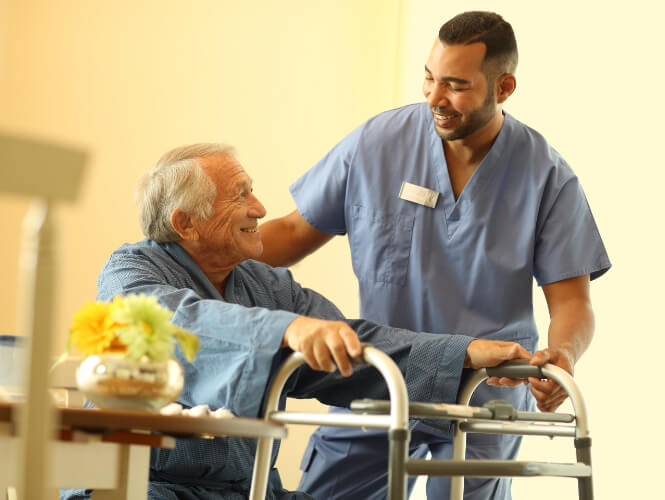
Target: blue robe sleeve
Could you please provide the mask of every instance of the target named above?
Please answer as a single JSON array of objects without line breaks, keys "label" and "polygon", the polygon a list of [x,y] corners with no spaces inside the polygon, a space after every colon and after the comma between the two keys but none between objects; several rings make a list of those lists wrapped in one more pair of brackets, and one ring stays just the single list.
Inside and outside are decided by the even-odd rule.
[{"label": "blue robe sleeve", "polygon": [[[455,403],[458,395],[466,350],[473,338],[462,335],[419,333],[407,330],[378,325],[366,320],[348,320],[328,299],[313,291],[299,286],[297,282],[292,281],[294,310],[300,314],[332,320],[346,321],[356,332],[362,342],[368,342],[391,357],[397,364],[405,379],[410,400]],[[355,367],[353,376],[345,378],[338,374],[331,375],[303,368],[299,374],[290,396],[303,398],[314,397],[326,404],[337,406],[348,406],[353,399],[364,398],[387,399],[388,395],[386,384],[376,368],[369,366]]]},{"label": "blue robe sleeve", "polygon": [[109,301],[117,294],[142,293],[155,296],[161,304],[173,311],[173,323],[196,334],[201,341],[201,348],[194,362],[190,364],[181,358],[185,374],[185,389],[178,401],[187,406],[207,403],[213,410],[222,406],[237,415],[254,417],[259,415],[261,397],[267,386],[275,356],[279,351],[285,329],[296,316],[292,311],[275,311],[258,307],[248,307],[202,296],[191,287],[187,287],[177,281],[185,278],[146,255],[116,252],[106,264],[98,280],[98,299]]}]

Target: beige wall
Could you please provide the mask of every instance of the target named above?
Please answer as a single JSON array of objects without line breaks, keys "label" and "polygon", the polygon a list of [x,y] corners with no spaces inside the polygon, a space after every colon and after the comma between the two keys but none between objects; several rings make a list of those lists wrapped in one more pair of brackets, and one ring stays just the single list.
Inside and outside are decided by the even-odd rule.
[{"label": "beige wall", "polygon": [[[73,310],[95,294],[95,277],[108,254],[122,242],[140,238],[131,192],[137,175],[169,147],[193,141],[223,141],[235,144],[270,214],[281,214],[292,208],[287,186],[341,136],[369,115],[393,104],[396,42],[397,2],[324,2],[299,1],[251,3],[208,1],[185,6],[182,2],[132,2],[10,0],[8,4],[9,42],[5,50],[6,68],[2,84],[2,109],[0,127],[79,145],[91,150],[92,158],[79,203],[56,210],[62,224],[59,308],[55,326],[60,346]],[[17,244],[13,238],[2,248],[6,279],[1,299],[0,331],[15,331],[14,266]],[[17,222],[26,202],[3,197],[3,234],[16,235]],[[352,313],[356,307],[353,295],[337,284],[323,287],[340,298],[342,308]],[[324,261],[344,259],[331,249]],[[305,278],[312,265],[302,265]]]},{"label": "beige wall", "polygon": [[[441,22],[458,12],[458,7],[438,0],[296,0],[253,2],[217,1],[180,2],[0,0],[0,128],[83,146],[93,155],[79,202],[56,209],[61,229],[59,287],[54,333],[61,348],[72,312],[95,295],[95,278],[106,257],[118,245],[141,237],[131,199],[134,181],[168,147],[194,141],[226,141],[236,145],[271,218],[294,208],[286,187],[357,124],[378,111],[421,99],[422,66]],[[661,192],[664,164],[657,151],[663,109],[659,63],[663,32],[645,0],[614,6],[608,2],[565,1],[553,5],[523,1],[503,2],[500,10],[516,29],[521,58],[517,90],[505,109],[544,134],[580,175],[615,268],[592,286],[598,331],[591,350],[577,368],[592,415],[598,498],[649,498],[657,476],[655,452],[665,445],[659,433],[647,435],[644,423],[629,420],[638,411],[647,412],[659,397],[655,367],[661,359],[645,354],[664,352],[663,325],[657,316],[663,294],[659,287],[665,277],[658,261],[663,248]],[[350,316],[357,314],[356,293],[345,240],[341,238],[294,269],[297,279],[328,294]],[[0,259],[3,284],[0,288],[0,333],[16,331],[15,297],[19,223],[28,203],[21,198],[0,197]],[[523,480],[515,482],[514,498],[573,499],[575,487],[571,480]],[[295,487],[301,440],[292,438],[285,442],[280,460],[286,486]],[[564,442],[525,444],[522,454],[534,457],[547,444],[556,446],[548,459],[573,460]],[[547,312],[536,290],[538,321],[545,336]],[[464,8],[497,9],[497,2],[465,2]],[[634,411],[621,405],[639,405]]]},{"label": "beige wall", "polygon": [[[187,142],[222,141],[237,145],[241,161],[255,180],[255,190],[272,215],[284,214],[294,208],[286,188],[342,136],[372,114],[393,106],[398,1],[322,1],[300,0],[251,2],[221,1],[180,2],[0,0],[0,128],[86,147],[92,155],[79,202],[56,209],[60,229],[59,288],[54,333],[61,350],[72,314],[82,303],[95,298],[95,279],[105,259],[119,244],[141,238],[132,201],[133,186],[140,171],[149,167],[167,149]],[[357,315],[356,291],[343,239],[295,270],[299,279],[324,291],[348,314]],[[3,284],[0,290],[0,333],[16,332],[17,236],[27,200],[5,196],[0,198],[0,234],[5,235],[0,250]],[[281,458],[285,484],[295,487],[298,478],[297,465],[304,441],[295,437],[285,444]]]},{"label": "beige wall", "polygon": [[[597,318],[596,335],[591,348],[577,366],[577,377],[584,390],[591,418],[597,498],[653,498],[665,443],[661,432],[650,429],[648,413],[660,399],[659,354],[665,351],[665,328],[659,314],[662,308],[665,273],[660,265],[664,245],[662,187],[665,182],[664,164],[660,150],[663,114],[662,83],[664,73],[660,59],[665,42],[661,18],[650,2],[584,2],[567,0],[554,3],[518,1],[468,1],[462,6],[436,0],[407,1],[403,17],[402,82],[398,82],[398,99],[402,102],[419,101],[423,64],[441,23],[463,10],[498,10],[514,27],[520,53],[516,90],[503,109],[544,134],[553,146],[566,158],[581,179],[614,267],[602,278],[592,283],[592,298]],[[575,482],[568,479],[517,479],[513,487],[514,499],[554,500],[577,497]],[[522,457],[571,461],[575,458],[566,441],[533,438],[522,445]],[[546,341],[547,311],[539,289],[534,294],[541,338]],[[555,445],[550,456],[547,446]]]}]

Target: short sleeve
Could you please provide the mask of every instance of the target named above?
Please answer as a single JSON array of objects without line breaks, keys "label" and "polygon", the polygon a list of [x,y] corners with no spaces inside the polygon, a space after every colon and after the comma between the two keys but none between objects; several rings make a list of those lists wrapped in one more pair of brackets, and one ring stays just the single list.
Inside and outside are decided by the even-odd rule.
[{"label": "short sleeve", "polygon": [[611,266],[609,259],[586,198],[577,177],[571,176],[562,182],[552,181],[553,187],[545,197],[539,216],[535,246],[534,265],[534,275],[539,286],[574,277],[589,274],[592,280],[604,274]]},{"label": "short sleeve", "polygon": [[362,131],[362,125],[346,137],[339,143],[315,165],[294,183],[290,186],[290,190],[300,214],[307,222],[320,231],[325,233],[342,235],[347,233],[345,218],[345,204],[349,169],[356,151]]}]

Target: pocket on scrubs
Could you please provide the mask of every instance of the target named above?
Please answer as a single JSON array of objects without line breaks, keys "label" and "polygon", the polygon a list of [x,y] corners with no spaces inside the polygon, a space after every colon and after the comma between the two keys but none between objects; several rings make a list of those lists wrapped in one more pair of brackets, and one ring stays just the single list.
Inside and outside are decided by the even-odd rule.
[{"label": "pocket on scrubs", "polygon": [[367,280],[375,282],[405,285],[412,243],[415,216],[403,214],[389,214],[372,211],[363,206],[355,205],[351,208],[351,220],[349,226],[349,240],[351,248],[353,268],[355,273],[359,280]]}]

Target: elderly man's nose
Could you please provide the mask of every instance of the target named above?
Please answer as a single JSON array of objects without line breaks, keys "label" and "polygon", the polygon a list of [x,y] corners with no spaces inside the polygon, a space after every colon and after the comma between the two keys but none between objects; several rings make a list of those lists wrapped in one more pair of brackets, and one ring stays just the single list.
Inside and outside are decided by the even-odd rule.
[{"label": "elderly man's nose", "polygon": [[250,215],[251,217],[262,218],[266,215],[266,210],[265,208],[255,195],[252,194],[252,198],[251,203],[249,209]]}]

